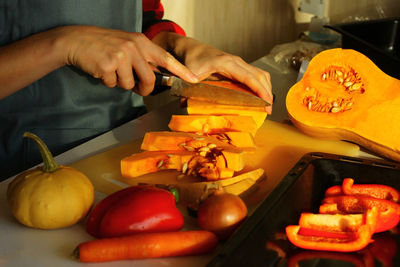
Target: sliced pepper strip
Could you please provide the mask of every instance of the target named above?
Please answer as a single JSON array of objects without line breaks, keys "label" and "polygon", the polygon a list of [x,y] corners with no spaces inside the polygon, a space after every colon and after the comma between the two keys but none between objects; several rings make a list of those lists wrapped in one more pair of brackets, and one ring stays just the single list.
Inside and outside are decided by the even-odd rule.
[{"label": "sliced pepper strip", "polygon": [[349,239],[347,240],[356,239],[357,237],[357,232],[350,232],[330,231],[326,231],[318,229],[309,228],[305,228],[300,226],[300,228],[298,234],[304,236],[322,237],[326,238],[337,239]]},{"label": "sliced pepper strip", "polygon": [[394,188],[390,186],[379,184],[354,184],[354,179],[350,178],[345,178],[342,183],[342,185],[333,186],[327,189],[325,193],[326,197],[330,196],[343,195],[341,194],[350,195],[361,195],[373,197],[398,202],[400,198],[400,192]]},{"label": "sliced pepper strip", "polygon": [[365,214],[322,214],[306,213],[302,213],[299,220],[299,224],[302,228],[306,228],[318,230],[340,232],[354,232],[363,224],[365,224]]},{"label": "sliced pepper strip", "polygon": [[[327,197],[322,201],[323,205],[328,204],[336,204],[338,211],[348,213],[363,213],[372,208],[373,207],[377,207],[378,211],[378,219],[376,228],[374,232],[381,232],[389,230],[396,226],[400,221],[400,205],[395,202],[387,200],[364,196],[348,195],[342,195],[338,196]],[[320,212],[324,210],[320,206]]]},{"label": "sliced pepper strip", "polygon": [[322,236],[313,236],[303,235],[299,234],[301,227],[300,225],[290,225],[286,227],[286,233],[289,240],[292,244],[298,247],[305,249],[327,251],[350,252],[357,251],[362,249],[368,245],[372,240],[371,238],[373,234],[376,225],[377,215],[377,207],[367,211],[366,216],[366,222],[357,229],[356,234],[352,233],[347,233],[344,238],[333,238]]}]

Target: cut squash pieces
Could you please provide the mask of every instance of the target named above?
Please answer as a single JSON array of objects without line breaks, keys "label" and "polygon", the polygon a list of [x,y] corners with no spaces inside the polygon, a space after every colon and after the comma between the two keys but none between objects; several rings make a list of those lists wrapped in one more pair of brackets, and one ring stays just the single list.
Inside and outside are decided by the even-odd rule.
[{"label": "cut squash pieces", "polygon": [[[172,115],[168,125],[170,131],[146,132],[141,145],[142,152],[131,155],[121,160],[121,175],[126,178],[132,178],[164,170],[176,170],[180,172],[177,176],[176,187],[183,189],[182,193],[191,203],[194,198],[196,203],[208,196],[210,192],[221,186],[226,187],[226,191],[236,194],[246,191],[264,174],[263,170],[259,169],[233,177],[236,173],[244,169],[244,157],[247,152],[254,152],[256,148],[254,136],[267,117],[264,107],[241,106],[217,104],[203,100],[196,100],[189,98],[186,103],[188,115]],[[218,83],[233,89],[250,93],[245,86],[241,86],[231,82],[219,82]],[[195,183],[185,183],[182,179],[191,176],[204,178]]]},{"label": "cut squash pieces", "polygon": [[161,132],[147,132],[144,137],[141,147],[142,150],[155,151],[169,150],[190,151],[196,151],[200,153],[205,154],[213,148],[216,147],[235,150],[237,148],[248,150],[254,150],[255,146],[254,140],[251,134],[246,132],[230,132],[217,134],[210,136],[206,136],[197,134],[181,132],[159,131]]},{"label": "cut squash pieces", "polygon": [[267,113],[263,107],[238,106],[230,105],[222,105],[214,103],[192,99],[187,99],[187,113],[190,115],[232,115],[251,116],[254,120],[257,126],[257,128],[261,127],[267,117]]},{"label": "cut squash pieces", "polygon": [[168,126],[173,131],[198,133],[209,134],[225,132],[234,131],[245,131],[250,133],[254,136],[258,128],[254,120],[251,116],[229,115],[220,116],[208,115],[172,115],[171,119]]},{"label": "cut squash pieces", "polygon": [[167,169],[181,170],[185,162],[189,162],[190,159],[197,155],[193,152],[185,151],[146,151],[134,154],[130,156],[126,157],[121,160],[121,173],[123,177],[128,178],[132,178],[140,176],[146,174],[156,172]]},{"label": "cut squash pieces", "polygon": [[243,151],[236,149],[231,151],[222,149],[215,147],[210,150],[206,155],[201,155],[197,152],[193,151],[178,151],[174,150],[170,151],[146,151],[129,156],[121,160],[121,173],[124,178],[134,178],[148,173],[157,172],[162,170],[171,169],[181,171],[183,174],[204,177],[208,180],[217,180],[232,177],[235,171],[241,171],[244,167]]}]

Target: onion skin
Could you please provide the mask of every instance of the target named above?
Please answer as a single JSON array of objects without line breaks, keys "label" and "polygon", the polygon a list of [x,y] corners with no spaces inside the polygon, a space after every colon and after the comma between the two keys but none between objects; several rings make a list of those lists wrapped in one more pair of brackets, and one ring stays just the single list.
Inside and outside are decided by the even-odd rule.
[{"label": "onion skin", "polygon": [[230,237],[230,236],[244,220],[247,216],[247,208],[245,203],[239,196],[232,194],[221,192],[216,192],[215,194],[207,198],[200,206],[198,212],[198,222],[200,227],[216,234],[219,240],[225,240]]}]

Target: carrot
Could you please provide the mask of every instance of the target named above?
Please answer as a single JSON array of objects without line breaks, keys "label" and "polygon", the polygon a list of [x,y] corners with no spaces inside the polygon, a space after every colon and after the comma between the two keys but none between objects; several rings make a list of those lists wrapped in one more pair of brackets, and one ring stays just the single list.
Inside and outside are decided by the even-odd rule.
[{"label": "carrot", "polygon": [[120,237],[99,239],[85,242],[78,245],[74,252],[81,262],[101,262],[121,260],[155,258],[192,255],[207,253],[213,251],[218,243],[217,238],[214,234],[208,231],[200,230],[198,231],[164,232],[162,233],[146,233]]}]

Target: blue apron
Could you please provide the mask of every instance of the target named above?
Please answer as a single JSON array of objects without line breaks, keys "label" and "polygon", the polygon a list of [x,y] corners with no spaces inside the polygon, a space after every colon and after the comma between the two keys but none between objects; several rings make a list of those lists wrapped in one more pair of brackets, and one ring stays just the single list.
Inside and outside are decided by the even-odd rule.
[{"label": "blue apron", "polygon": [[[40,154],[34,142],[22,137],[25,131],[33,132],[41,137],[55,156],[121,124],[133,119],[144,113],[145,109],[142,97],[124,89],[105,87],[102,83],[76,68],[69,66],[65,66],[49,74],[36,82],[0,101],[0,180],[4,179],[41,162]],[[142,25],[142,0],[0,0],[0,45],[5,45],[35,33],[64,25],[92,25],[140,33]]]}]

